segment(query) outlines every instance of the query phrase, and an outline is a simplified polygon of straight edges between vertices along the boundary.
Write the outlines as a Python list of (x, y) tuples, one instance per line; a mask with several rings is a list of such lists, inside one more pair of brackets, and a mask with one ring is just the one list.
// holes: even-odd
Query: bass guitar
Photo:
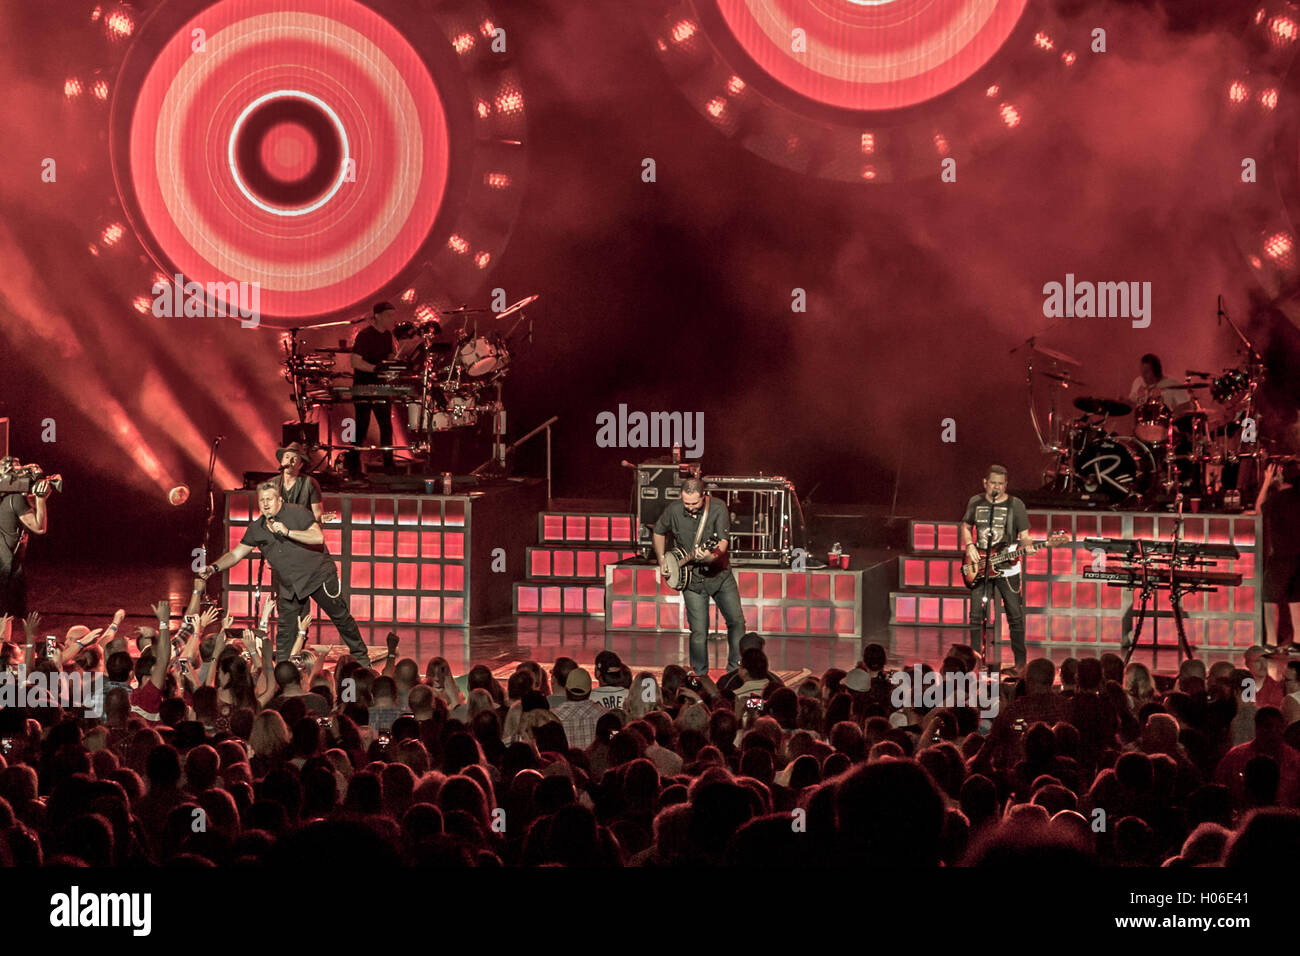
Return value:
[[(1024, 556), (1024, 549), (1017, 541), (997, 548), (991, 557), (992, 569), (986, 568), (988, 561), (982, 551), (977, 562), (964, 561), (961, 568), (964, 581), (968, 587), (973, 588), (983, 581), (988, 574), (999, 575), (1003, 569), (1010, 567), (1022, 560)], [(1062, 531), (1054, 533), (1042, 541), (1034, 543), (1036, 548), (1047, 547), (1055, 547), (1071, 540), (1070, 533)]]

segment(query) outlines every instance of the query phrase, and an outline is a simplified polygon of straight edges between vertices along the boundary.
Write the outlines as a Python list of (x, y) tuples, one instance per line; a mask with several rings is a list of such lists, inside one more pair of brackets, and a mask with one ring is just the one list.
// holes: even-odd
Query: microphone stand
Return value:
[(988, 648), (989, 616), (992, 605), (993, 535), (994, 506), (990, 501), (988, 531), (985, 549), (983, 594), (981, 600), (982, 605), (981, 622), (981, 653), (985, 661), (986, 669), (991, 670)]
[(214, 475), (218, 448), (224, 437), (219, 435), (215, 437), (212, 443), (207, 469), (206, 482), (206, 494), (207, 502), (203, 524), (201, 545), (205, 564), (212, 563), (207, 560), (211, 531), (211, 525), (215, 515), (215, 502)]

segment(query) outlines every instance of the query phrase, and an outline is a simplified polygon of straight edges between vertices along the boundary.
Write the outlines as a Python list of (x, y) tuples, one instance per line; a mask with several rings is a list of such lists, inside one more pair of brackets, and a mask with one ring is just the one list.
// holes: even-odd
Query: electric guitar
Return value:
[[(670, 587), (679, 591), (683, 591), (688, 587), (695, 572), (695, 567), (692, 556), (694, 548), (676, 547), (664, 554), (664, 564), (668, 566), (665, 578)], [(700, 545), (705, 551), (712, 551), (720, 542), (719, 535), (713, 534)]]
[[(988, 574), (997, 575), (1004, 569), (1014, 565), (1024, 558), (1024, 548), (1017, 542), (1001, 546), (993, 553), (991, 561), (992, 565), (991, 571), (986, 566), (987, 562), (985, 554), (981, 551), (978, 562), (964, 561), (961, 568), (964, 581), (968, 587), (973, 588), (983, 581)], [(1041, 542), (1034, 542), (1036, 548), (1048, 547), (1053, 548), (1072, 539), (1068, 532), (1060, 531), (1054, 533)]]

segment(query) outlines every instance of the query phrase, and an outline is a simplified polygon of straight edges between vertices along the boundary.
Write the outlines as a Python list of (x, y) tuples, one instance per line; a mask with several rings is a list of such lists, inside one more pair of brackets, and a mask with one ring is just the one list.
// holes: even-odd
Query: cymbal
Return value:
[(1120, 416), (1132, 412), (1133, 406), (1127, 402), (1123, 401), (1100, 397), (1080, 396), (1073, 401), (1074, 406), (1081, 411), (1091, 414), (1100, 414), (1108, 416)]
[(1044, 356), (1068, 365), (1081, 366), (1082, 362), (1066, 354), (1038, 345), (1031, 346), (1034, 351)]
[(352, 320), (341, 320), (302, 326), (298, 327), (299, 330), (305, 330), (327, 328), (341, 326), (357, 325), (366, 322), (370, 316), (362, 316)]
[(497, 315), (497, 319), (502, 319), (519, 311), (538, 299), (541, 294), (533, 294), (515, 302)]
[(1044, 377), (1061, 383), (1067, 386), (1087, 386), (1086, 382), (1073, 378), (1068, 372), (1061, 374), (1050, 372), (1042, 372)]

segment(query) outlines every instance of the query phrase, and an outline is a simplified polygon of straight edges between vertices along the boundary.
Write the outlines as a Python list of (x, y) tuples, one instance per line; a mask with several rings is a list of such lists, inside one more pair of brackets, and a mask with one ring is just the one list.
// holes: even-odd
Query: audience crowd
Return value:
[[(122, 612), (101, 632), (78, 627), (47, 644), (36, 616), (13, 624), (27, 636), (1, 650), (0, 865), (329, 865), (385, 866), (982, 865), (1026, 861), (1062, 866), (1257, 865), (1300, 851), (1300, 663), (1252, 647), (1241, 665), (1185, 660), (1176, 676), (1159, 676), (1114, 654), (1029, 662), (1021, 678), (997, 683), (994, 705), (982, 708), (953, 690), (983, 666), (969, 646), (953, 645), (937, 669), (948, 682), (939, 706), (924, 706), (891, 676), (883, 646), (868, 642), (856, 667), (783, 682), (769, 667), (760, 635), (744, 636), (740, 669), (714, 680), (676, 666), (634, 673), (613, 651), (600, 652), (588, 665), (563, 656), (547, 667), (525, 660), (506, 677), (478, 664), (459, 677), (441, 656), (425, 664), (399, 656), (394, 634), (382, 668), (366, 668), (346, 656), (329, 666), (308, 650), (277, 662), (261, 632), (222, 627), (194, 601), (174, 638), (165, 602), (155, 608), (159, 627), (142, 627), (132, 643), (118, 633)], [(103, 691), (96, 704), (58, 699), (58, 673), (93, 678)]]

